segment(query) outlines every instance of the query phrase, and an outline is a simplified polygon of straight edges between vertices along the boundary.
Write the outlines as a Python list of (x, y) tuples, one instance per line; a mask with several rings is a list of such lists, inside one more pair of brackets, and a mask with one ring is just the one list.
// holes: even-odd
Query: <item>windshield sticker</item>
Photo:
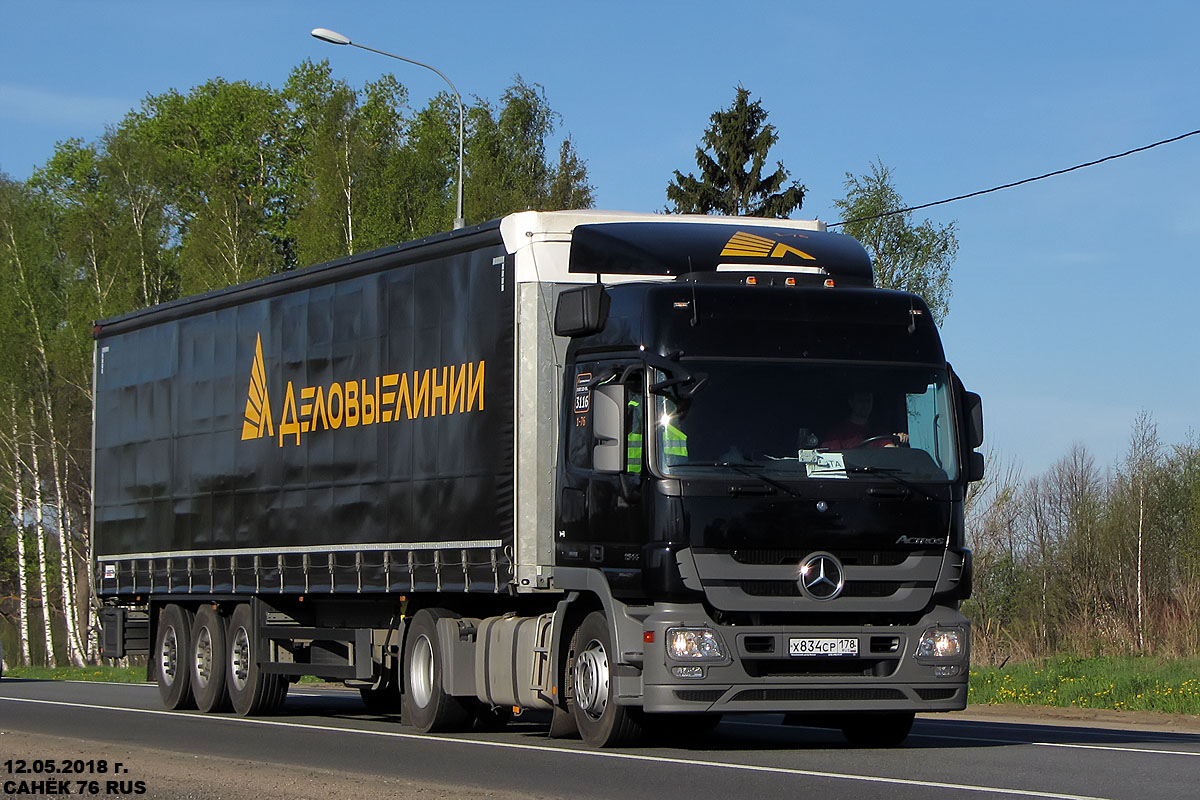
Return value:
[(804, 464), (809, 478), (842, 479), (848, 479), (845, 467), (843, 454), (839, 452), (822, 452), (815, 450), (799, 450), (799, 462)]

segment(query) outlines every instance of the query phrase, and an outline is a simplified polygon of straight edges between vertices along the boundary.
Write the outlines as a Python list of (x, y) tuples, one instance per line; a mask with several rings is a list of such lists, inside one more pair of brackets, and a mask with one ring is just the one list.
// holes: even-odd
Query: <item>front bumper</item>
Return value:
[[(946, 711), (961, 710), (966, 706), (969, 656), (969, 623), (956, 609), (936, 607), (912, 625), (724, 626), (711, 622), (700, 605), (659, 606), (643, 621), (644, 632), (653, 634), (654, 644), (646, 643), (643, 651), (641, 704), (646, 712), (713, 712)], [(668, 658), (664, 644), (669, 627), (711, 627), (724, 644), (724, 657), (721, 661), (677, 660)], [(920, 635), (931, 627), (955, 627), (963, 631), (963, 651), (954, 659), (918, 658), (915, 654)], [(858, 639), (858, 656), (789, 656), (789, 640), (806, 637)], [(678, 677), (673, 667), (703, 667), (695, 677)]]

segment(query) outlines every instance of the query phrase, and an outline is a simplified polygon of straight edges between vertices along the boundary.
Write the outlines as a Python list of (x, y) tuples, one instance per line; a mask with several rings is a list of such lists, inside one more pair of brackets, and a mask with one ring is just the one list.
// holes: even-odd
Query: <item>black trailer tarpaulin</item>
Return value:
[(101, 325), (97, 337), (94, 501), (97, 584), (102, 595), (155, 591), (376, 591), (450, 587), (497, 591), (513, 536), (513, 286), (497, 231), (459, 242), (438, 241), (390, 249), (150, 311)]

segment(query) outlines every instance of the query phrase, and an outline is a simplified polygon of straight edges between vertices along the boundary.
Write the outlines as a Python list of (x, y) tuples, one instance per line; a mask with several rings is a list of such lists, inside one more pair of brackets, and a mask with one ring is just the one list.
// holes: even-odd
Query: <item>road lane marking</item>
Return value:
[[(1009, 739), (913, 733), (908, 738), (977, 742), (992, 744), (1025, 745), (1044, 747), (1052, 747), (1101, 750), (1120, 752), (1200, 757), (1200, 752), (1173, 750), (1166, 750), (1108, 745), (1073, 743), (1062, 743), (1015, 739)], [(774, 728), (778, 730), (779, 726), (762, 723), (731, 722), (725, 724), (733, 726)]]
[(1186, 756), (1200, 756), (1200, 752), (1163, 750), (1105, 745), (1093, 745), (1072, 743), (1033, 742), (1038, 746), (1068, 748), (1102, 750), (1122, 752), (1141, 753)]
[(37, 699), (0, 697), (0, 701), (58, 706), (70, 708), (169, 716), (178, 718), (285, 728), (319, 732), (374, 736), (398, 739), (443, 742), (474, 746), (557, 754), (566, 754), (590, 758), (603, 758), (694, 767), (705, 767), (750, 772), (797, 776), (889, 785), (896, 785), (964, 792), (1040, 798), (1048, 800), (1107, 800), (1096, 796), (1066, 794), (1023, 789), (960, 784), (880, 776), (873, 776), (758, 765), (727, 763), (700, 760), (526, 744), (480, 740), (434, 735), (369, 730), (312, 724), (291, 723), (274, 720), (173, 712), (165, 710), (128, 708)]
[(972, 737), (964, 737), (928, 734), (912, 734), (912, 737), (960, 741), (974, 741), (992, 743), (1021, 744), (1043, 747), (1051, 747), (1098, 750), (1121, 752), (1200, 757), (1200, 752), (1156, 749), (1097, 744), (1065, 743), (1025, 740), (995, 739)]

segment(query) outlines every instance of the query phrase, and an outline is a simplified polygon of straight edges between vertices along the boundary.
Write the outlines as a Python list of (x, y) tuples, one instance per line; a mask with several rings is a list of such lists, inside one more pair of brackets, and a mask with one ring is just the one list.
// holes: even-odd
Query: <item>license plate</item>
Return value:
[(859, 640), (855, 638), (790, 638), (789, 643), (789, 655), (794, 657), (831, 656), (859, 656)]

